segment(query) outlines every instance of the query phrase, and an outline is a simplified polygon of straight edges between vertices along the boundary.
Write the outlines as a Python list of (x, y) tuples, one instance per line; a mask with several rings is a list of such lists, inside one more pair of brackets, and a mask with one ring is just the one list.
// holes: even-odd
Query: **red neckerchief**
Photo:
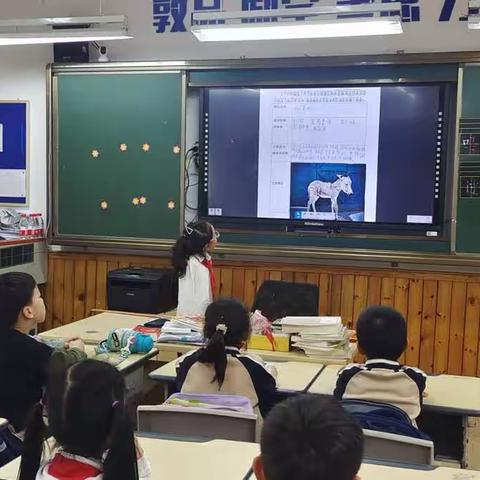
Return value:
[(81, 457), (77, 459), (64, 456), (60, 453), (57, 453), (49, 465), (46, 471), (42, 471), (43, 475), (38, 475), (38, 477), (44, 478), (45, 472), (49, 477), (58, 479), (67, 478), (71, 480), (85, 480), (93, 478), (96, 478), (102, 474), (102, 470), (98, 467), (83, 462)]
[(215, 294), (216, 282), (215, 274), (213, 268), (213, 263), (211, 259), (212, 258), (204, 258), (201, 263), (208, 269), (209, 273), (212, 298), (213, 298)]

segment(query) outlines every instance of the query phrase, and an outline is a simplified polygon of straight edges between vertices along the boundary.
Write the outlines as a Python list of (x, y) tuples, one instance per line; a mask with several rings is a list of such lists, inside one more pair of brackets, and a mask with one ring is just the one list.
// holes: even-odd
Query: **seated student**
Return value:
[[(45, 320), (45, 306), (39, 290), (33, 277), (25, 273), (7, 273), (0, 276), (0, 417), (8, 419), (11, 429), (18, 435), (24, 428), (26, 417), (29, 409), (42, 398), (42, 389), (45, 385), (48, 364), (54, 349), (30, 336), (29, 332)], [(7, 461), (19, 455), (21, 448), (21, 441), (9, 429), (0, 431), (0, 445), (6, 445), (0, 453), (0, 461)], [(66, 343), (65, 348), (57, 352), (68, 357), (68, 361), (72, 362), (86, 358), (83, 341), (76, 339)]]
[(184, 233), (176, 242), (172, 252), (172, 263), (178, 277), (178, 298), (177, 315), (204, 316), (206, 308), (212, 301), (215, 288), (215, 277), (210, 253), (216, 248), (219, 234), (209, 222), (195, 222), (186, 226)]
[(250, 336), (251, 330), (249, 313), (239, 301), (232, 299), (223, 299), (210, 304), (206, 311), (204, 331), (206, 346), (190, 353), (180, 359), (177, 365), (177, 386), (182, 393), (217, 394), (241, 395), (250, 399), (254, 408), (259, 410), (262, 416), (266, 415), (274, 403), (276, 388), (275, 371), (271, 370), (258, 358), (240, 351), (246, 344)]
[(359, 353), (366, 355), (367, 361), (363, 364), (352, 364), (344, 368), (339, 374), (334, 395), (339, 400), (344, 399), (365, 400), (390, 404), (400, 408), (406, 412), (413, 422), (421, 412), (423, 394), (426, 386), (426, 375), (419, 369), (402, 365), (397, 361), (407, 347), (407, 330), (405, 320), (401, 314), (392, 308), (384, 306), (375, 306), (366, 309), (361, 313), (357, 322), (356, 329)]
[[(125, 404), (126, 390), (124, 379), (116, 368), (107, 363), (94, 360), (86, 360), (68, 367), (63, 357), (52, 358), (45, 401), (48, 418), (48, 430), (43, 419), (43, 402), (37, 403), (32, 410), (25, 434), (24, 449), (21, 461), (19, 480), (102, 480), (133, 480), (150, 478), (150, 467), (135, 439)], [(44, 443), (51, 434), (56, 442), (54, 454), (47, 458), (41, 459)]]
[(254, 460), (253, 469), (257, 480), (359, 480), (357, 474), (361, 465), (363, 454), (363, 434), (361, 429), (351, 416), (333, 399), (315, 395), (299, 395), (288, 399), (274, 407), (265, 421), (261, 437), (261, 455)]

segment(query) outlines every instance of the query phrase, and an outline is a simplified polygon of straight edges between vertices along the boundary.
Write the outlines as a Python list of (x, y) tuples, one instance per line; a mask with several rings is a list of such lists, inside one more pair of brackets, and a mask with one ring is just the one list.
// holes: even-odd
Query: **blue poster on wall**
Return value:
[(25, 102), (4, 102), (0, 101), (0, 204), (27, 205), (27, 189), (28, 135), (27, 117), (28, 115), (28, 104)]

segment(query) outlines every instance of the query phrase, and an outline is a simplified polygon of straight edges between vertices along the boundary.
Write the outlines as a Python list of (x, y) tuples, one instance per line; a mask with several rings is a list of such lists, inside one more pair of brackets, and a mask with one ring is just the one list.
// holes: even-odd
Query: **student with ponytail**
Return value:
[(204, 316), (206, 308), (212, 301), (215, 288), (215, 278), (210, 254), (216, 247), (219, 235), (213, 226), (206, 222), (194, 222), (187, 225), (183, 234), (177, 241), (172, 252), (172, 263), (178, 277), (179, 289), (177, 315)]
[(233, 299), (222, 299), (212, 303), (206, 310), (204, 328), (205, 346), (182, 357), (177, 364), (177, 381), (179, 390), (183, 393), (216, 394), (241, 395), (250, 399), (254, 408), (264, 417), (274, 404), (276, 389), (276, 372), (263, 363), (261, 359), (241, 351), (246, 345), (250, 336), (251, 330), (249, 313), (243, 304)]
[(9, 428), (0, 431), (0, 466), (21, 454), (21, 440), (26, 418), (29, 411), (41, 398), (46, 379), (49, 361), (54, 353), (65, 357), (68, 363), (72, 363), (86, 358), (83, 342), (77, 338), (67, 341), (63, 347), (56, 350), (28, 334), (44, 321), (46, 313), (44, 302), (35, 281), (31, 275), (19, 272), (0, 274), (0, 416), (8, 420)]
[[(86, 360), (69, 367), (61, 357), (55, 357), (52, 361), (50, 375), (44, 402), (38, 403), (33, 410), (25, 433), (24, 450), (21, 461), (19, 480), (148, 480), (150, 476), (150, 467), (135, 439), (125, 404), (125, 395), (126, 389), (123, 377), (116, 368), (106, 363), (93, 360)], [(43, 445), (49, 435), (53, 436), (57, 445), (54, 454), (49, 458), (42, 458)], [(48, 431), (43, 419), (44, 403), (48, 418)]]

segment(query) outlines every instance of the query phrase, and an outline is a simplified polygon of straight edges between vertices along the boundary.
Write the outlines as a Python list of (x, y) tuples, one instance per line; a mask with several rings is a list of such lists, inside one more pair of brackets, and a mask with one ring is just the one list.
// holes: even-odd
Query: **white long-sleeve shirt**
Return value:
[(200, 256), (193, 256), (189, 258), (185, 275), (179, 278), (178, 291), (178, 298), (177, 315), (180, 316), (184, 315), (189, 316), (204, 316), (207, 307), (212, 302), (213, 296), (211, 289), (210, 273), (207, 267), (201, 263), (205, 259)]

